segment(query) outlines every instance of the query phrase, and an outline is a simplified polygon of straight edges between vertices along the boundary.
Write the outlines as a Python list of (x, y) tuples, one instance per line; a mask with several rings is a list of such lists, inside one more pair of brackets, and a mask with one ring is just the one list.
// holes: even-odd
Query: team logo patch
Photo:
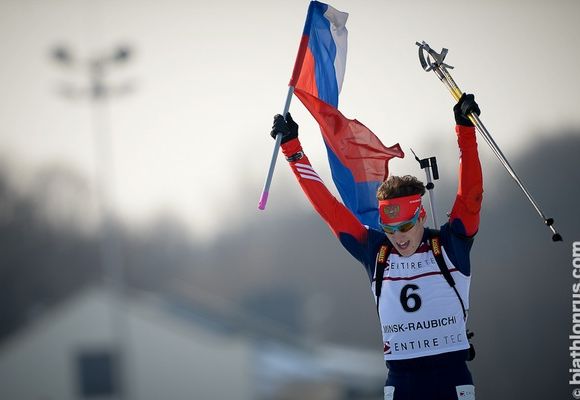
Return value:
[(384, 343), (384, 354), (391, 354), (391, 348), (390, 343), (391, 342), (387, 341), (385, 342)]
[(460, 400), (475, 400), (475, 387), (472, 385), (462, 385), (460, 386), (456, 386), (457, 399)]
[(393, 205), (387, 205), (383, 207), (383, 211), (385, 215), (386, 215), (391, 219), (398, 217), (398, 216), (400, 212), (400, 205), (396, 204), (391, 204)]

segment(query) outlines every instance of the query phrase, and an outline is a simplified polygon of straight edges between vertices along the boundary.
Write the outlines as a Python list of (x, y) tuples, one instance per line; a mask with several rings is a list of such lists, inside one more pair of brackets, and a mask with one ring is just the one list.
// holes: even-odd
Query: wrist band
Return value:
[(300, 160), (304, 155), (305, 154), (301, 151), (299, 151), (289, 157), (286, 157), (286, 160), (289, 162), (294, 162)]

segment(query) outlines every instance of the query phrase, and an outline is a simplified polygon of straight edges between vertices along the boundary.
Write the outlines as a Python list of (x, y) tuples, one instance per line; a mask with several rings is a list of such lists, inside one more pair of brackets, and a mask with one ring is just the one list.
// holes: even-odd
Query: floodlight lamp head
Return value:
[(65, 47), (61, 45), (54, 47), (51, 54), (53, 59), (57, 62), (64, 65), (71, 65), (73, 62), (73, 58), (71, 52)]
[(131, 55), (131, 50), (129, 46), (123, 45), (118, 47), (112, 57), (114, 61), (119, 62), (126, 62), (130, 59)]

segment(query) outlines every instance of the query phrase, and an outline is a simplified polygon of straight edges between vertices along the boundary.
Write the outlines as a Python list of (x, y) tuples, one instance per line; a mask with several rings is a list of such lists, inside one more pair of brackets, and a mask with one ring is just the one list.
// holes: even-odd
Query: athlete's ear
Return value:
[(424, 223), (426, 218), (426, 212), (422, 205), (420, 211), (419, 216), (419, 220)]

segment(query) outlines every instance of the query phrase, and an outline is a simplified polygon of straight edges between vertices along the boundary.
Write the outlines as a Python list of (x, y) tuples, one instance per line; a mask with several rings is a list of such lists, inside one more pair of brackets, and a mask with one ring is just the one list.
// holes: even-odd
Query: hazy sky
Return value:
[[(232, 1), (210, 2), (190, 1), (0, 0), (0, 156), (11, 162), (19, 180), (25, 183), (36, 168), (57, 165), (74, 169), (93, 180), (95, 172), (95, 154), (89, 100), (70, 100), (58, 94), (63, 83), (81, 87), (89, 85), (86, 69), (61, 67), (50, 60), (50, 50), (57, 44), (66, 44), (79, 60), (111, 50), (120, 44), (130, 44), (135, 54), (129, 63), (111, 68), (107, 79), (112, 85), (131, 84), (133, 92), (111, 99), (110, 116), (115, 174), (110, 179), (118, 211), (134, 222), (146, 221), (159, 212), (173, 214), (187, 223), (198, 236), (212, 237), (219, 233), (218, 225), (228, 227), (253, 217), (274, 144), (268, 136), (272, 115), (281, 111), (309, 1)], [(426, 40), (435, 49), (450, 48), (447, 61), (456, 67), (452, 74), (463, 90), (475, 93), (482, 109), (482, 119), (508, 157), (535, 140), (540, 131), (547, 133), (566, 126), (580, 126), (577, 95), (580, 91), (580, 53), (578, 49), (580, 2), (572, 0), (542, 1), (357, 1), (335, 0), (331, 5), (348, 13), (349, 47), (345, 79), (339, 107), (346, 116), (358, 119), (374, 131), (387, 146), (399, 141), (409, 155), (409, 146), (425, 157), (455, 151), (451, 97), (434, 75), (421, 70), (414, 41)], [(324, 181), (331, 182), (318, 127), (296, 100), (290, 109), (301, 127), (301, 140)], [(267, 212), (280, 211), (287, 202), (275, 194), (293, 179), (280, 157)], [(411, 157), (391, 163), (391, 172), (421, 174)], [(488, 148), (482, 151), (482, 165), (496, 162)], [(457, 160), (440, 160), (443, 169), (455, 170)], [(295, 207), (308, 207), (303, 201)]]

